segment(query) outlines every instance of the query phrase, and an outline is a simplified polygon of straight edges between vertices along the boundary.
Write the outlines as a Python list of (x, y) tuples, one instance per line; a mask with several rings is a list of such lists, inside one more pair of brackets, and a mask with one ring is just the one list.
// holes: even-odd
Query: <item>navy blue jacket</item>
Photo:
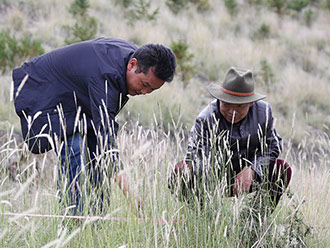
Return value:
[(217, 164), (221, 165), (226, 162), (230, 167), (232, 172), (238, 174), (245, 165), (250, 166), (257, 174), (261, 180), (264, 175), (264, 171), (270, 163), (278, 157), (282, 147), (282, 140), (274, 128), (271, 107), (267, 102), (263, 101), (254, 102), (250, 108), (246, 117), (242, 120), (234, 124), (228, 123), (221, 113), (219, 107), (219, 100), (214, 100), (206, 107), (202, 111), (197, 117), (191, 132), (186, 159), (187, 162), (193, 162), (193, 166), (194, 172), (203, 174), (208, 173), (211, 169), (208, 165), (213, 164)]
[[(117, 133), (118, 125), (115, 121), (115, 117), (127, 101), (126, 68), (129, 61), (137, 47), (131, 43), (118, 39), (101, 38), (93, 40), (86, 41), (66, 46), (32, 59), (13, 71), (14, 95), (16, 112), (20, 118), (23, 136), (28, 142), (30, 150), (35, 153), (39, 153), (52, 149), (46, 137), (35, 138), (39, 133), (61, 136), (64, 132), (68, 135), (74, 133), (78, 121), (84, 119), (89, 130), (93, 126), (104, 135), (108, 135), (113, 138), (113, 134)], [(28, 75), (27, 81), (22, 80)], [(110, 145), (112, 139), (107, 139)]]

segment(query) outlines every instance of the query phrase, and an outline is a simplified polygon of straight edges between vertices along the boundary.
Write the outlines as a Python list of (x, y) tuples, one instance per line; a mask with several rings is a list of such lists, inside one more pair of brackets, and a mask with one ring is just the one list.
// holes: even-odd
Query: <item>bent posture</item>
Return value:
[[(119, 126), (115, 120), (116, 116), (128, 100), (128, 95), (132, 96), (150, 93), (162, 87), (165, 81), (170, 82), (173, 78), (176, 66), (175, 56), (169, 48), (159, 44), (147, 44), (139, 48), (132, 43), (118, 39), (106, 38), (100, 38), (66, 46), (32, 59), (13, 71), (15, 105), (16, 111), (21, 121), (22, 133), (29, 148), (34, 153), (42, 153), (54, 148), (61, 158), (61, 165), (58, 184), (60, 189), (65, 188), (62, 199), (66, 196), (68, 205), (73, 205), (76, 213), (82, 210), (82, 195), (87, 194), (88, 187), (83, 182), (81, 174), (86, 172), (93, 191), (101, 187), (108, 188), (106, 179), (118, 171), (120, 162), (114, 142)], [(121, 173), (117, 181), (127, 196), (129, 187), (125, 173)], [(104, 192), (100, 192), (100, 206), (102, 206)], [(54, 145), (56, 140), (61, 141), (58, 146)]]
[(291, 178), (291, 170), (288, 164), (278, 157), (282, 148), (282, 140), (274, 128), (271, 106), (266, 102), (262, 100), (266, 96), (254, 92), (254, 79), (251, 71), (231, 68), (227, 72), (222, 85), (212, 84), (208, 86), (209, 93), (216, 99), (203, 109), (197, 117), (191, 133), (186, 160), (177, 164), (172, 173), (169, 187), (175, 190), (183, 175), (183, 195), (187, 196), (187, 191), (192, 190), (201, 200), (205, 197), (200, 188), (209, 189), (225, 181), (227, 195), (232, 196), (253, 191), (252, 185), (257, 185), (255, 189), (265, 189), (269, 194), (272, 206), (275, 207), (278, 203)]

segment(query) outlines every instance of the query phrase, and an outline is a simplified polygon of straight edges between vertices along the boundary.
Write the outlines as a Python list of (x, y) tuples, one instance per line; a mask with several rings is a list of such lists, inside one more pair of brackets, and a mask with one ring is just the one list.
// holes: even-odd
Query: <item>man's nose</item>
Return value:
[(233, 114), (235, 112), (235, 108), (232, 106), (230, 106), (228, 110), (229, 113)]

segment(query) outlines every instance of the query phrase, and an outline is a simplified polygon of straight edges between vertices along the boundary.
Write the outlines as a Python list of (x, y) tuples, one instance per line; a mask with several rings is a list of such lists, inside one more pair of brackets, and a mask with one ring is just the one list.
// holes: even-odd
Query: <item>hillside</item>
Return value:
[[(294, 122), (295, 133), (294, 139), (297, 144), (306, 133), (313, 133), (322, 130), (328, 132), (330, 102), (328, 98), (330, 90), (330, 72), (329, 68), (330, 44), (330, 16), (326, 1), (313, 1), (299, 12), (291, 10), (285, 11), (280, 15), (268, 5), (250, 1), (238, 2), (235, 15), (230, 15), (222, 1), (204, 1), (206, 10), (198, 10), (196, 4), (187, 4), (175, 15), (163, 1), (152, 1), (151, 6), (145, 9), (146, 15), (132, 20), (132, 12), (139, 10), (138, 7), (123, 7), (125, 1), (100, 0), (91, 2), (88, 11), (89, 16), (94, 17), (98, 25), (95, 37), (116, 37), (129, 40), (139, 45), (146, 43), (162, 43), (168, 46), (173, 42), (184, 41), (188, 46), (188, 52), (194, 56), (188, 62), (193, 68), (191, 79), (184, 83), (189, 86), (183, 90), (182, 77), (178, 74), (176, 80), (164, 90), (154, 95), (150, 95), (148, 100), (134, 98), (126, 109), (136, 117), (140, 113), (145, 112), (141, 121), (147, 125), (154, 112), (158, 112), (156, 105), (149, 102), (159, 102), (164, 108), (168, 108), (177, 114), (179, 107), (186, 126), (190, 128), (195, 116), (210, 99), (204, 88), (212, 81), (220, 84), (227, 69), (231, 66), (250, 69), (255, 72), (257, 83), (257, 90), (268, 95), (267, 99), (273, 106), (277, 127), (281, 134), (287, 138), (292, 135), (291, 127)], [(73, 25), (77, 20), (68, 12), (70, 1), (17, 1), (3, 1), (0, 7), (1, 17), (0, 30), (7, 31), (18, 40), (26, 35), (33, 41), (39, 41), (46, 52), (66, 44), (69, 34), (65, 26)], [(157, 9), (159, 10), (153, 21), (146, 13), (151, 13)], [(312, 11), (312, 18), (308, 23), (305, 11)], [(25, 61), (26, 57), (16, 58), (16, 66)], [(3, 77), (3, 84), (9, 85), (8, 77)], [(1, 90), (3, 95), (7, 95), (7, 88)], [(8, 98), (1, 98), (5, 100), (1, 104), (8, 104)], [(7, 69), (6, 75), (10, 73)]]
[[(20, 126), (13, 105), (11, 70), (33, 56), (64, 46), (83, 37), (115, 37), (131, 41), (139, 46), (148, 43), (162, 43), (183, 54), (178, 61), (178, 70), (174, 80), (151, 95), (130, 97), (129, 102), (117, 117), (121, 127), (118, 142), (120, 152), (136, 191), (141, 193), (145, 204), (144, 213), (147, 219), (134, 221), (136, 217), (127, 206), (127, 201), (115, 186), (111, 194), (111, 202), (107, 215), (121, 221), (92, 221), (72, 222), (62, 219), (47, 219), (28, 217), (8, 217), (0, 215), (0, 247), (39, 246), (50, 247), (167, 247), (330, 247), (329, 211), (330, 197), (330, 141), (330, 0), (209, 0), (103, 0), (75, 1), (89, 3), (84, 14), (78, 9), (72, 9), (73, 0), (0, 0), (0, 214), (5, 212), (62, 214), (57, 203), (58, 191), (56, 184), (57, 169), (60, 164), (54, 151), (41, 155), (33, 155), (25, 150), (20, 134)], [(292, 166), (294, 174), (290, 188), (280, 205), (271, 218), (258, 216), (259, 230), (252, 229), (252, 213), (245, 205), (252, 197), (230, 198), (211, 196), (212, 201), (205, 213), (192, 209), (175, 198), (167, 189), (167, 176), (173, 165), (182, 159), (186, 151), (187, 135), (197, 115), (211, 99), (205, 87), (212, 82), (220, 85), (229, 66), (253, 70), (256, 81), (256, 91), (267, 95), (266, 100), (271, 103), (276, 129), (283, 138), (284, 148), (282, 155)], [(180, 222), (154, 221), (160, 219), (184, 221)], [(248, 217), (248, 221), (240, 219), (244, 213)]]

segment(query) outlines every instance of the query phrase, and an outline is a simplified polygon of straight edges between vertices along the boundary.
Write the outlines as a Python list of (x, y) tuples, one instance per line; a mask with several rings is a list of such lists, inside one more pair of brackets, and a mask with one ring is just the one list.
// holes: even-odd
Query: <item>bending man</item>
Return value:
[[(134, 96), (147, 94), (162, 87), (165, 81), (170, 82), (173, 78), (176, 66), (175, 56), (169, 48), (159, 44), (148, 44), (139, 48), (130, 42), (117, 39), (101, 38), (66, 46), (32, 59), (13, 71), (14, 90), (16, 111), (21, 121), (22, 133), (29, 148), (34, 153), (42, 153), (54, 148), (61, 158), (61, 165), (59, 181), (60, 190), (65, 183), (64, 196), (68, 199), (67, 203), (74, 206), (75, 212), (82, 211), (82, 202), (81, 197), (85, 194), (88, 187), (83, 188), (81, 174), (88, 166), (89, 177), (88, 181), (98, 189), (106, 183), (104, 175), (111, 177), (119, 168), (119, 160), (114, 143), (118, 128), (115, 118), (128, 100), (128, 95)], [(128, 181), (124, 173), (117, 179), (126, 196), (129, 189)], [(56, 147), (53, 144), (57, 136), (63, 145)], [(102, 207), (103, 195), (101, 191), (99, 203)], [(108, 159), (100, 159), (104, 156)], [(87, 150), (87, 155), (83, 154)]]

